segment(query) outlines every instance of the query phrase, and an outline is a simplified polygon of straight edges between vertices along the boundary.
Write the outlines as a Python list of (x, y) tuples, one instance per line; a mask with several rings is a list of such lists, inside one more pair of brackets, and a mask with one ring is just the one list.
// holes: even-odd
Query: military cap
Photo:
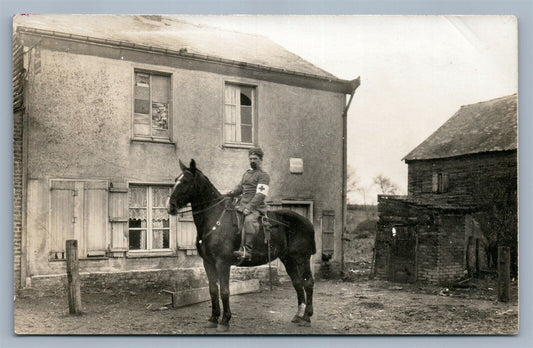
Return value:
[(249, 156), (254, 155), (256, 155), (262, 159), (264, 154), (261, 148), (257, 147), (253, 148), (252, 147), (249, 151)]

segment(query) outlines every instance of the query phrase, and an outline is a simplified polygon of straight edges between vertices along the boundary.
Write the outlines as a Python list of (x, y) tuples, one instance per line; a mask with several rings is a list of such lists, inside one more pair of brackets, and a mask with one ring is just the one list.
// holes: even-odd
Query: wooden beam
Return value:
[(68, 286), (67, 289), (68, 295), (69, 313), (77, 315), (81, 314), (81, 298), (80, 283), (79, 270), (78, 251), (78, 247), (77, 240), (66, 240), (66, 249), (67, 257), (66, 261)]
[(498, 251), (498, 300), (501, 302), (508, 302), (510, 299), (510, 248), (505, 246), (499, 246)]
[[(209, 287), (203, 287), (201, 288), (193, 289), (174, 292), (166, 290), (162, 291), (169, 294), (172, 296), (172, 308), (177, 308), (203, 302), (210, 300)], [(233, 295), (255, 292), (259, 291), (260, 288), (258, 279), (249, 280), (230, 283), (230, 294)]]

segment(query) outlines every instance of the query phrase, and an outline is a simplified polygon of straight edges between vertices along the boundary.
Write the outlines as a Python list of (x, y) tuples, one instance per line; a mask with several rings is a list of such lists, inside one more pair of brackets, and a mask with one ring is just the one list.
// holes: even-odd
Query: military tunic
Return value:
[(248, 209), (250, 212), (256, 210), (264, 213), (267, 209), (266, 203), (264, 202), (265, 198), (268, 194), (270, 179), (269, 175), (261, 169), (248, 169), (243, 175), (241, 182), (237, 185), (233, 191), (234, 195), (241, 195), (238, 205), (244, 209)]

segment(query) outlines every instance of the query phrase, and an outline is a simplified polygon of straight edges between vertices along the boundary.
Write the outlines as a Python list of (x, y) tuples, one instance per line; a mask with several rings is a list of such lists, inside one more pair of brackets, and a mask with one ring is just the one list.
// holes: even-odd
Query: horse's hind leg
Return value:
[(306, 326), (310, 326), (311, 321), (310, 318), (313, 314), (313, 299), (314, 281), (311, 270), (310, 263), (310, 256), (304, 257), (298, 260), (298, 268), (301, 273), (302, 283), (305, 290), (306, 296), (306, 300), (305, 311), (303, 316), (300, 325)]
[(293, 259), (289, 257), (289, 258), (282, 260), (284, 264), (286, 270), (291, 279), (293, 286), (296, 291), (297, 295), (298, 307), (298, 311), (293, 318), (291, 322), (299, 323), (301, 319), (304, 315), (305, 303), (305, 294), (304, 289), (297, 262)]
[(218, 319), (221, 313), (220, 308), (219, 298), (218, 279), (217, 273), (215, 265), (209, 263), (204, 260), (204, 266), (208, 279), (209, 285), (209, 289), (211, 300), (212, 314), (208, 321), (206, 327), (211, 328), (216, 328), (218, 324)]

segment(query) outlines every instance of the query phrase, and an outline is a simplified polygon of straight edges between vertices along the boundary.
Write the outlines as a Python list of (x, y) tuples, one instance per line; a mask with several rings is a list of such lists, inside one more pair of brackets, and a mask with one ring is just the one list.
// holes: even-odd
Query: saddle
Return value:
[[(235, 229), (235, 234), (241, 235), (241, 241), (244, 240), (244, 220), (245, 216), (241, 209), (237, 206), (233, 200), (230, 200), (226, 202), (225, 210), (233, 212), (233, 218)], [(264, 235), (264, 239), (265, 245), (270, 239), (270, 234), (272, 226), (266, 213), (261, 212), (258, 218), (259, 230), (258, 232), (263, 231)]]

